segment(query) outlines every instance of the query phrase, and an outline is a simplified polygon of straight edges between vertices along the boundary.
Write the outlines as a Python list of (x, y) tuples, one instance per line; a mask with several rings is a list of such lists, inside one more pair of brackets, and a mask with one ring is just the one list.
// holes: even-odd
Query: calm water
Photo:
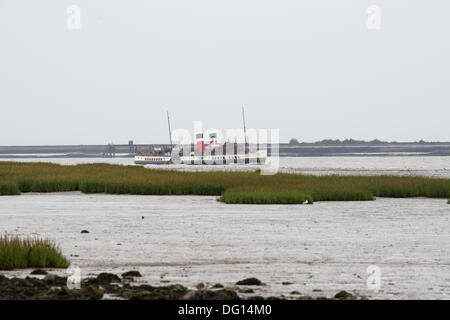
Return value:
[[(415, 175), (450, 178), (450, 157), (412, 156), (404, 156), (374, 157), (367, 156), (363, 157), (281, 157), (280, 160), (279, 170), (283, 172), (314, 174), (320, 175), (329, 174), (339, 174), (352, 175), (356, 174), (369, 175), (387, 174), (390, 175)], [(1, 159), (1, 161), (46, 162), (50, 162), (67, 165), (73, 165), (83, 163), (106, 163), (126, 165), (133, 165), (134, 158), (115, 158), (111, 159), (97, 158), (43, 158), (35, 159)], [(159, 168), (192, 171), (217, 170), (230, 170), (234, 171), (255, 170), (260, 167), (256, 165), (247, 166), (239, 165), (213, 166), (166, 165), (150, 165), (145, 167), (155, 169)]]

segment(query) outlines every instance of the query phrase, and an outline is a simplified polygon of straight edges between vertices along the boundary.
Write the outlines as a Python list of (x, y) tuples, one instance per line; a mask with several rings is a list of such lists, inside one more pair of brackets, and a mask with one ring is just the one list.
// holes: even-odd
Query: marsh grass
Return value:
[(63, 256), (59, 247), (53, 242), (48, 239), (30, 238), (21, 238), (17, 236), (12, 236), (5, 234), (4, 236), (0, 236), (0, 270), (8, 270), (18, 268), (43, 268), (47, 267), (62, 268), (67, 268), (71, 263)]
[(20, 190), (18, 186), (12, 182), (2, 182), (0, 179), (0, 195), (18, 195), (20, 194)]
[(222, 202), (231, 204), (235, 203), (246, 204), (302, 204), (306, 203), (311, 204), (314, 202), (313, 197), (294, 190), (266, 190), (262, 188), (257, 188), (253, 189), (247, 188), (232, 188), (225, 191), (219, 199)]
[(34, 163), (0, 162), (0, 194), (18, 194), (22, 192), (40, 192), (79, 191), (86, 193), (133, 194), (142, 195), (201, 195), (220, 196), (219, 200), (228, 203), (255, 203), (259, 204), (286, 203), (298, 203), (318, 201), (351, 201), (372, 200), (378, 197), (404, 198), (411, 197), (450, 198), (450, 179), (417, 177), (381, 176), (317, 176), (279, 173), (271, 176), (262, 175), (258, 172), (182, 172), (170, 170), (150, 170), (142, 167), (101, 164), (87, 164), (72, 166), (65, 166), (48, 163)]

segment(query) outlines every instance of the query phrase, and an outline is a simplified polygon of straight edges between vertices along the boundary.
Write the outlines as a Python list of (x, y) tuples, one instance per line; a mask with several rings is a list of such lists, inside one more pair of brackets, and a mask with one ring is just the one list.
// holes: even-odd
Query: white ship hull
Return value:
[(182, 164), (201, 164), (212, 165), (237, 164), (264, 164), (267, 157), (267, 150), (260, 150), (255, 152), (244, 154), (215, 155), (191, 156), (181, 156), (180, 160)]
[(154, 164), (167, 164), (171, 163), (171, 157), (169, 156), (135, 156), (134, 161), (134, 163), (139, 165)]
[[(210, 165), (239, 164), (264, 164), (266, 160), (267, 156), (267, 150), (259, 150), (251, 153), (243, 154), (215, 155), (200, 155), (180, 156), (178, 161), (182, 164), (193, 165), (197, 164)], [(170, 156), (135, 156), (135, 164), (143, 165), (152, 164), (169, 164), (174, 162)]]

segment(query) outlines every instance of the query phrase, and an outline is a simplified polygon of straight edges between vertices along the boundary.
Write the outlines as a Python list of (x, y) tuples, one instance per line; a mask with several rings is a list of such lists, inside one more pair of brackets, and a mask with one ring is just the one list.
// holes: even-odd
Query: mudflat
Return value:
[[(87, 194), (73, 192), (49, 194), (25, 194), (21, 196), (5, 196), (0, 203), (0, 231), (23, 236), (44, 236), (56, 240), (73, 265), (80, 266), (82, 278), (94, 277), (103, 272), (118, 274), (131, 270), (138, 270), (142, 275), (135, 283), (157, 286), (180, 284), (188, 288), (194, 288), (201, 282), (208, 288), (217, 282), (227, 287), (234, 286), (237, 281), (251, 277), (259, 278), (265, 284), (252, 288), (253, 293), (238, 293), (243, 297), (253, 295), (268, 297), (284, 295), (293, 298), (289, 293), (295, 292), (314, 297), (332, 297), (341, 290), (370, 298), (407, 299), (448, 299), (450, 294), (450, 233), (449, 229), (450, 207), (444, 199), (392, 199), (380, 198), (375, 201), (353, 202), (318, 202), (313, 205), (231, 205), (217, 202), (216, 197), (202, 196), (151, 196)], [(381, 272), (380, 290), (376, 292), (367, 288), (367, 267), (377, 265)], [(31, 270), (1, 271), (8, 277), (25, 277)], [(64, 270), (54, 269), (51, 273), (67, 276)]]

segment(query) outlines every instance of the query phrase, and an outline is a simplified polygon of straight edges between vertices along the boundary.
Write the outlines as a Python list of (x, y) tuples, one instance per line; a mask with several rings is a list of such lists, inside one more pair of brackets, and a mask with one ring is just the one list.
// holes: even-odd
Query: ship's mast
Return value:
[(173, 148), (172, 138), (171, 134), (171, 130), (170, 119), (168, 111), (167, 110), (167, 115), (168, 125), (169, 135), (171, 148)]
[(246, 128), (245, 117), (244, 106), (242, 106), (242, 112), (243, 122), (244, 136), (244, 140), (245, 144), (244, 146), (246, 150), (247, 142)]

